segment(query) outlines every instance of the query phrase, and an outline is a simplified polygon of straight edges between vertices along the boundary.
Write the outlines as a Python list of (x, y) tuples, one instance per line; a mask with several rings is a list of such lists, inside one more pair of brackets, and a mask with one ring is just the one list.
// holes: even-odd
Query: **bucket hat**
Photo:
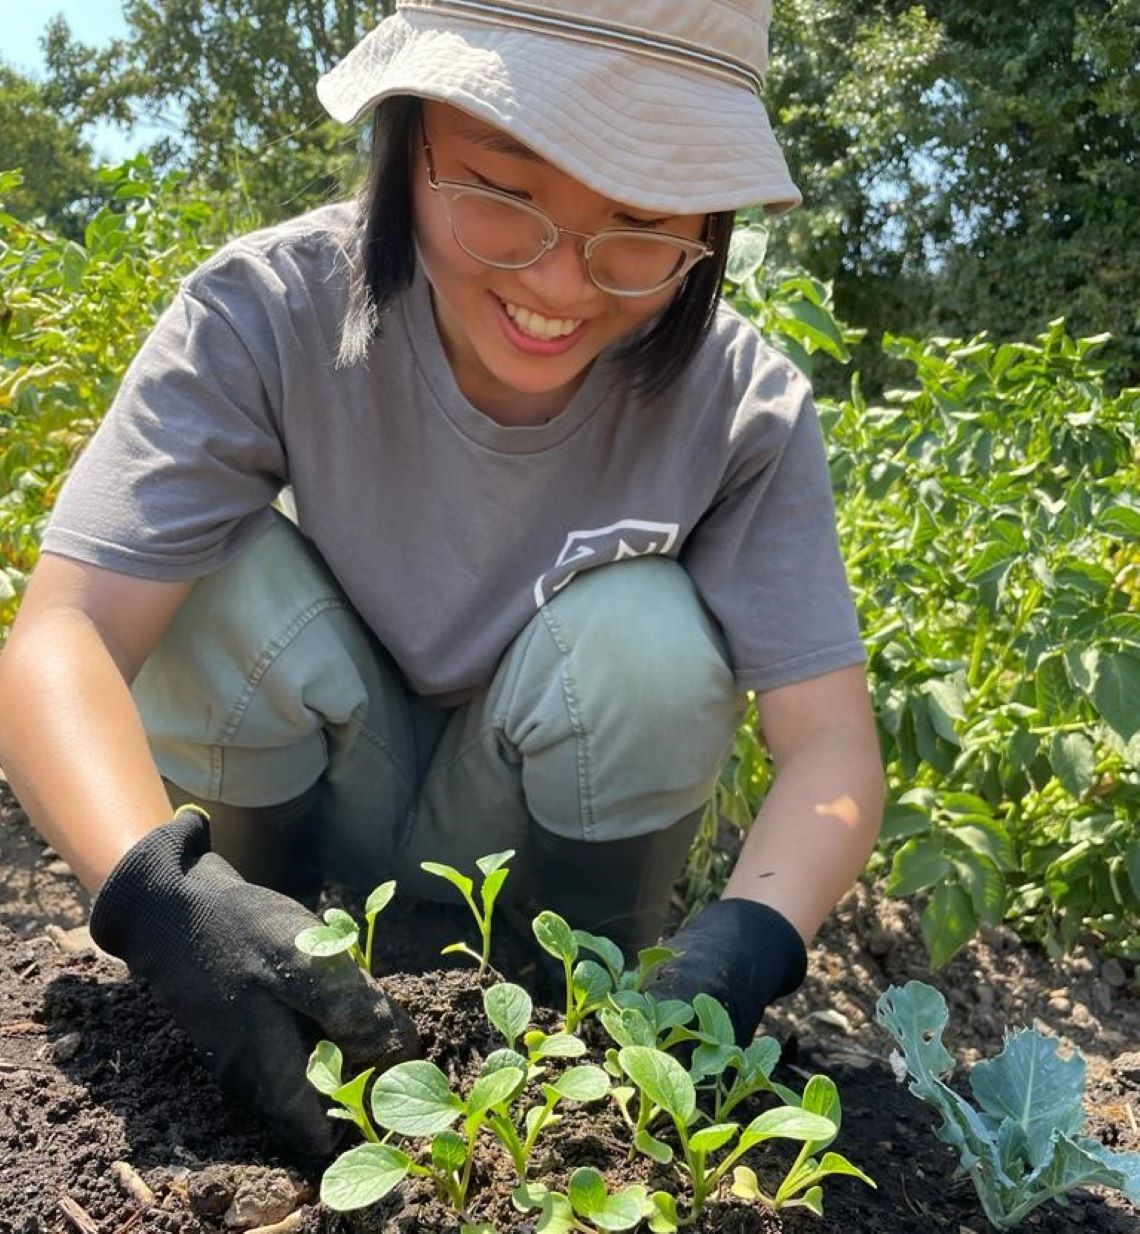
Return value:
[(775, 214), (800, 202), (761, 98), (767, 63), (771, 0), (560, 0), (544, 5), (503, 0), (398, 0), (396, 11), (365, 36), (347, 56), (321, 78), (316, 91), (325, 108), (337, 121), (352, 123), (386, 97), (410, 94), (451, 104), (507, 132), (561, 170), (602, 195), (636, 207), (682, 214), (733, 210), (760, 203)]

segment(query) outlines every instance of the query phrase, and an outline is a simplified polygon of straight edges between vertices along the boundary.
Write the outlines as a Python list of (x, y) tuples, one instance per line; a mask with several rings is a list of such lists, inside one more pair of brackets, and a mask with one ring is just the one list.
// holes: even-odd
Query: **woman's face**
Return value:
[[(678, 291), (676, 284), (647, 296), (621, 297), (602, 291), (590, 280), (582, 253), (583, 240), (566, 235), (534, 265), (516, 270), (491, 267), (465, 253), (454, 240), (441, 194), (430, 188), (420, 132), (414, 131), (412, 170), (415, 233), (433, 295), (434, 310), (443, 343), (461, 391), (482, 412), (504, 423), (540, 423), (564, 408), (600, 352), (661, 312)], [(424, 101), (423, 124), (438, 178), (498, 188), (542, 209), (562, 227), (590, 234), (608, 227), (644, 227), (700, 240), (705, 229), (704, 215), (666, 216), (620, 204), (596, 193), (526, 149), (505, 133), (446, 104)]]

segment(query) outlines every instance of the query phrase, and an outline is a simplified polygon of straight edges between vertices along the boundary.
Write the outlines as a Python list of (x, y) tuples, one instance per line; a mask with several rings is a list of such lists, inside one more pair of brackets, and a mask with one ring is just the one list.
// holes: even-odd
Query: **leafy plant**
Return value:
[[(486, 1066), (465, 1099), (453, 1092), (440, 1069), (424, 1059), (395, 1065), (375, 1079), (370, 1098), (372, 1121), (391, 1133), (430, 1140), (430, 1162), (424, 1165), (391, 1143), (380, 1143), (374, 1129), (364, 1133), (369, 1142), (348, 1150), (334, 1161), (322, 1176), (321, 1201), (337, 1211), (348, 1211), (374, 1204), (409, 1174), (431, 1178), (460, 1214), (464, 1209), (475, 1157), (474, 1148), (480, 1130), (495, 1110), (502, 1108), (520, 1093), (526, 1079), (525, 1066)], [(318, 1050), (328, 1059), (327, 1043), (320, 1043)], [(453, 1131), (453, 1125), (461, 1120), (462, 1132)]]
[[(681, 1147), (683, 1169), (692, 1190), (691, 1210), (685, 1218), (679, 1217), (675, 1197), (660, 1191), (650, 1196), (656, 1210), (651, 1228), (664, 1234), (696, 1219), (726, 1174), (749, 1149), (775, 1138), (798, 1141), (805, 1146), (774, 1196), (769, 1196), (758, 1187), (751, 1170), (737, 1177), (739, 1191), (776, 1209), (801, 1205), (822, 1213), (822, 1179), (831, 1174), (850, 1174), (874, 1186), (870, 1179), (839, 1154), (828, 1154), (819, 1162), (812, 1154), (831, 1143), (838, 1131), (839, 1099), (833, 1085), (820, 1076), (806, 1097), (811, 1105), (785, 1105), (763, 1112), (742, 1129), (739, 1124), (718, 1122), (696, 1129), (697, 1109), (695, 1084), (680, 1062), (663, 1051), (649, 1046), (623, 1046), (618, 1052), (619, 1065), (636, 1087), (639, 1111), (634, 1131), (635, 1147), (663, 1165), (674, 1158), (671, 1146), (651, 1134), (649, 1128), (660, 1111), (668, 1114)], [(715, 1166), (708, 1158), (734, 1143), (734, 1147)], [(827, 1110), (827, 1114), (811, 1109), (812, 1104)]]
[(423, 870), (446, 880), (458, 889), (472, 912), (482, 940), (482, 949), (479, 954), (460, 941), (444, 947), (442, 954), (462, 953), (470, 956), (478, 962), (480, 976), (489, 965), (492, 929), (492, 915), (495, 902), (509, 873), (506, 863), (515, 856), (514, 849), (479, 857), (476, 863), (483, 876), (480, 892), (481, 907), (473, 900), (474, 881), (450, 866), (439, 862), (425, 861), (420, 864)]
[[(179, 280), (210, 251), (202, 235), (211, 213), (203, 203), (180, 199), (181, 174), (159, 176), (145, 157), (140, 157), (97, 171), (97, 191), (106, 201), (87, 225), (81, 243), (19, 219), (0, 206), (0, 639), (5, 633), (38, 555), (42, 532), (66, 474), (111, 401), (129, 363), (149, 329), (175, 293)], [(4, 170), (0, 174), (0, 203), (10, 202), (18, 193), (20, 174)]]
[(571, 1173), (567, 1195), (551, 1190), (540, 1184), (522, 1184), (512, 1194), (513, 1205), (524, 1213), (539, 1208), (542, 1214), (537, 1228), (543, 1234), (569, 1234), (572, 1230), (592, 1234), (594, 1230), (617, 1231), (631, 1229), (656, 1212), (645, 1187), (635, 1184), (613, 1192), (609, 1191), (601, 1174), (591, 1167), (580, 1167)]
[(348, 952), (364, 972), (371, 974), (373, 943), (376, 917), (391, 902), (396, 890), (396, 881), (388, 881), (376, 887), (368, 896), (364, 910), (366, 926), (366, 941), (362, 950), (359, 941), (359, 929), (356, 923), (344, 909), (333, 907), (323, 913), (324, 924), (307, 928), (296, 936), (295, 943), (299, 950), (308, 955), (322, 957)]
[(1062, 1059), (1057, 1041), (1029, 1028), (1010, 1035), (998, 1056), (975, 1064), (968, 1079), (977, 1109), (944, 1082), (955, 1062), (941, 1041), (949, 1014), (941, 993), (925, 983), (910, 981), (903, 988), (891, 987), (877, 1001), (877, 1018), (903, 1049), (891, 1056), (902, 1079), (909, 1071), (911, 1092), (934, 1107), (944, 1120), (936, 1135), (959, 1151), (963, 1170), (971, 1177), (988, 1220), (997, 1229), (1011, 1229), (1039, 1206), (1051, 1200), (1064, 1204), (1066, 1195), (1079, 1186), (1100, 1185), (1120, 1190), (1131, 1203), (1140, 1205), (1140, 1154), (1115, 1152), (1082, 1133), (1085, 1121), (1083, 1102), (1085, 1066), (1079, 1051)]
[[(638, 991), (656, 968), (676, 953), (663, 945), (646, 948), (639, 953), (637, 970), (623, 972), (624, 958), (620, 950), (611, 940), (579, 930), (573, 930), (561, 915), (545, 909), (533, 919), (532, 927), (536, 940), (545, 951), (563, 964), (566, 990), (565, 1031), (572, 1034), (584, 1018), (605, 1006), (612, 995), (619, 991)], [(578, 960), (582, 948), (595, 952), (603, 963), (588, 959)]]

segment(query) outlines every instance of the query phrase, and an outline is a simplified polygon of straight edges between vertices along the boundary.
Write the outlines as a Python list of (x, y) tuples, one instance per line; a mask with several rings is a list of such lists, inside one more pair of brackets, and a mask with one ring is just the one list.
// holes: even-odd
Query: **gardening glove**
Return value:
[(147, 979), (153, 992), (205, 1056), (206, 1064), (224, 1092), (255, 1107), (300, 1157), (322, 1157), (334, 1152), (344, 1125), (327, 1117), (322, 1099), (305, 1078), (307, 1059), (318, 1038), (329, 1037), (344, 1051), (347, 1066), (384, 1068), (417, 1052), (417, 1037), (408, 1016), (345, 954), (318, 959), (302, 954), (293, 943), (298, 932), (320, 921), (286, 895), (244, 881), (226, 861), (211, 851), (208, 821), (198, 810), (184, 809), (142, 838), (120, 860), (97, 895), (90, 920), (91, 938), (104, 950), (126, 961), (133, 975)]
[(796, 989), (804, 979), (807, 963), (806, 947), (799, 933), (783, 915), (768, 905), (745, 899), (731, 898), (713, 902), (664, 943), (679, 954), (654, 971), (645, 989), (657, 999), (676, 998), (690, 1003), (698, 993), (707, 993), (723, 1004), (732, 1020), (737, 1042), (743, 1049), (753, 1038), (768, 1003)]

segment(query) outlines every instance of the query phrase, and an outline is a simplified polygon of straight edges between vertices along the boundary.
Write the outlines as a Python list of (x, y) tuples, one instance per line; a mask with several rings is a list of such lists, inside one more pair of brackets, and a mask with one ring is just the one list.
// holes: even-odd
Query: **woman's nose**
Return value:
[(531, 266), (519, 271), (520, 277), (548, 307), (562, 309), (581, 305), (583, 299), (595, 296), (598, 290), (591, 280), (583, 250), (584, 240), (573, 233), (562, 232), (555, 245)]

